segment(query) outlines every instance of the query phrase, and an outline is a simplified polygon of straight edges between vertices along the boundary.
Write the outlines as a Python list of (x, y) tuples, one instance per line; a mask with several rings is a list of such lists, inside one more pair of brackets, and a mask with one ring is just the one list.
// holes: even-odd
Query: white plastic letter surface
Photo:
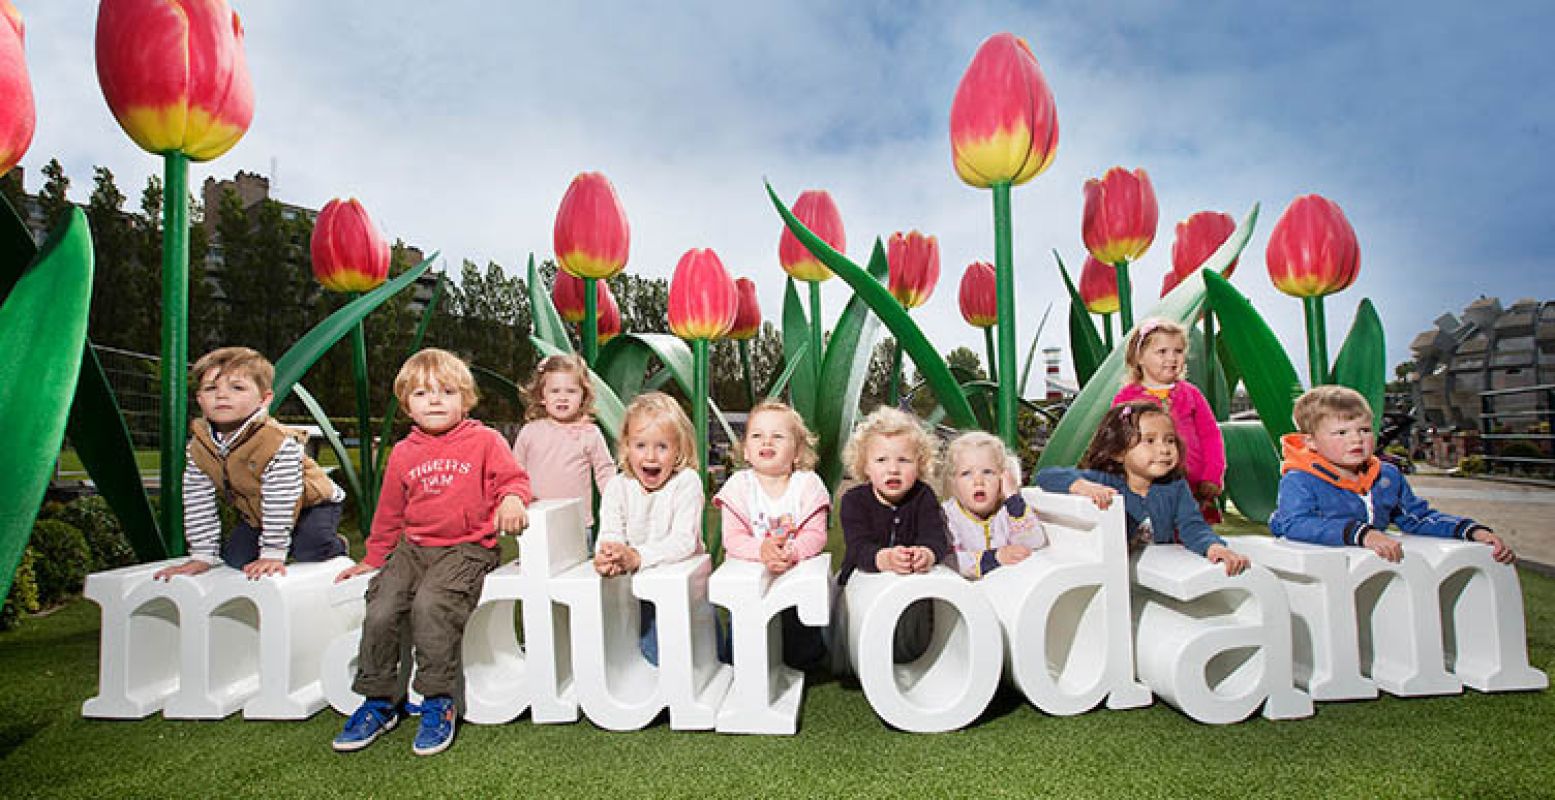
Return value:
[[(846, 615), (846, 639), (852, 664), (868, 701), (883, 720), (900, 729), (912, 732), (938, 732), (959, 729), (976, 720), (991, 699), (1001, 677), (1003, 648), (997, 616), (982, 592), (952, 569), (940, 564), (927, 574), (902, 575), (855, 572), (851, 575), (843, 593)], [(893, 664), (893, 643), (898, 620), (911, 604), (921, 600), (933, 602), (933, 634), (926, 651), (913, 662)]]
[(713, 573), (710, 584), (711, 601), (729, 610), (732, 624), (734, 672), (733, 683), (717, 714), (717, 731), (724, 733), (794, 734), (797, 729), (798, 708), (804, 685), (804, 674), (783, 664), (779, 614), (789, 608), (797, 608), (801, 623), (816, 627), (826, 626), (830, 611), (830, 554), (823, 554), (800, 563), (776, 579), (758, 562), (729, 559)]
[(1041, 519), (1049, 544), (1018, 565), (997, 568), (975, 584), (997, 614), (1003, 631), (1010, 678), (1034, 706), (1046, 713), (1063, 716), (1084, 713), (1105, 701), (1110, 709), (1133, 708), (1151, 704), (1151, 692), (1135, 680), (1130, 604), (1129, 570), (1122, 503), (1102, 511), (1086, 498), (1025, 489), (1025, 498)]
[(1290, 719), (1310, 716), (1314, 712), (1311, 697), (1293, 687), (1289, 609), (1279, 581), (1267, 570), (1254, 564), (1239, 576), (1226, 576), (1224, 568), (1178, 545), (1150, 545), (1139, 556), (1135, 566), (1140, 593), (1135, 599), (1138, 673), (1152, 691), (1195, 720), (1212, 724), (1238, 723), (1262, 707), (1266, 719)]

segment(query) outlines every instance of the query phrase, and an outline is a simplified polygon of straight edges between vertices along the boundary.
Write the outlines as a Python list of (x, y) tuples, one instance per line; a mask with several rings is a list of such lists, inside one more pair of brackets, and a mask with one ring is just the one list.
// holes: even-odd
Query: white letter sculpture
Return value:
[(829, 553), (801, 562), (776, 579), (760, 563), (729, 558), (712, 575), (709, 592), (712, 601), (730, 610), (734, 664), (733, 683), (717, 715), (717, 731), (724, 733), (795, 734), (797, 727), (798, 706), (803, 692), (804, 674), (782, 664), (780, 613), (789, 608), (797, 608), (801, 622), (811, 627), (825, 627), (829, 619), (831, 582)]

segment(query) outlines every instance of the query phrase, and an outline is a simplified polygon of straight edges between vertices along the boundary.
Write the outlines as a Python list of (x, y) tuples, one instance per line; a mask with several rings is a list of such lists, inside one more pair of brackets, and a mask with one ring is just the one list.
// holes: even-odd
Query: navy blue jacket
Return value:
[(1034, 482), (1038, 487), (1048, 492), (1067, 493), (1076, 479), (1083, 479), (1117, 489), (1124, 501), (1128, 539), (1132, 541), (1141, 525), (1148, 520), (1151, 528), (1151, 540), (1156, 543), (1180, 543), (1202, 557), (1212, 545), (1225, 543), (1204, 520), (1185, 480), (1179, 479), (1155, 482), (1146, 496), (1140, 496), (1128, 488), (1126, 478), (1122, 475), (1087, 469), (1048, 467), (1039, 471)]
[(1298, 541), (1335, 546), (1347, 545), (1361, 546), (1367, 532), (1395, 525), (1405, 533), (1446, 538), (1470, 539), (1474, 529), (1481, 526), (1474, 520), (1437, 511), (1413, 493), (1403, 475), (1391, 464), (1383, 462), (1371, 488), (1369, 509), (1361, 494), (1334, 485), (1309, 472), (1293, 469), (1283, 475), (1280, 482), (1276, 509), (1268, 523), (1274, 535)]

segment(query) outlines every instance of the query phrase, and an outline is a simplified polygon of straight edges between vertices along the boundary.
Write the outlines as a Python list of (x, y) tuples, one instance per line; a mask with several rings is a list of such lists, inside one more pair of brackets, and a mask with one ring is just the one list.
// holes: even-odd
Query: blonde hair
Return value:
[(634, 427), (639, 429), (650, 428), (661, 424), (669, 427), (677, 448), (676, 469), (698, 469), (696, 442), (691, 421), (676, 400), (661, 392), (647, 392), (636, 397), (626, 408), (617, 445), (617, 459), (620, 469), (634, 480), (638, 479), (631, 466), (628, 457), (629, 448), (628, 442)]
[(1362, 417), (1369, 421), (1373, 418), (1373, 411), (1363, 395), (1351, 388), (1337, 385), (1319, 385), (1300, 395), (1293, 407), (1292, 414), (1299, 432), (1310, 435), (1316, 433), (1316, 428), (1324, 419), (1332, 418), (1348, 419)]
[(204, 355), (195, 362), (192, 369), (197, 391), (206, 374), (214, 370), (218, 375), (228, 375), (243, 374), (253, 381), (261, 395), (272, 391), (274, 376), (274, 366), (270, 361), (257, 351), (247, 347), (231, 346), (218, 349)]
[(1130, 373), (1132, 382), (1141, 383), (1144, 379), (1140, 358), (1150, 339), (1154, 336), (1163, 334), (1175, 336), (1182, 340), (1186, 349), (1188, 341), (1188, 334), (1185, 327), (1175, 322), (1157, 317), (1142, 320), (1129, 337), (1125, 350), (1125, 363)]
[(582, 397), (580, 405), (580, 418), (589, 419), (593, 417), (595, 396), (587, 365), (583, 358), (576, 354), (546, 356), (536, 366), (534, 375), (521, 391), (525, 406), (525, 421), (534, 421), (547, 416), (543, 403), (543, 394), (546, 380), (554, 374), (571, 374), (576, 377), (582, 390)]
[(938, 452), (938, 442), (924, 427), (916, 417), (892, 407), (880, 405), (855, 427), (843, 453), (843, 461), (852, 477), (858, 480), (866, 480), (867, 453), (871, 440), (879, 437), (902, 436), (910, 437), (917, 455), (919, 479), (930, 485), (934, 484), (935, 469)]
[[(759, 413), (772, 413), (782, 416), (789, 427), (796, 444), (794, 470), (813, 470), (818, 460), (818, 454), (816, 449), (817, 437), (807, 428), (802, 417), (789, 405), (779, 400), (768, 399), (760, 402), (750, 410), (747, 416), (746, 435), (748, 437), (751, 425)], [(737, 458), (743, 464), (743, 446)]]
[(464, 361), (450, 352), (436, 348), (425, 348), (412, 355), (402, 366), (395, 379), (393, 387), (394, 393), (402, 406), (407, 406), (409, 397), (415, 389), (431, 385), (434, 381), (441, 386), (456, 388), (463, 399), (463, 409), (466, 413), (475, 406), (479, 398), (473, 375)]
[[(970, 431), (957, 436), (949, 442), (944, 450), (941, 493), (943, 497), (953, 495), (953, 486), (957, 462), (963, 457), (975, 450), (987, 450), (995, 453), (997, 462), (1003, 470), (1010, 470), (1011, 458), (1002, 440), (995, 436), (983, 431)], [(1018, 460), (1014, 472), (1019, 475)]]

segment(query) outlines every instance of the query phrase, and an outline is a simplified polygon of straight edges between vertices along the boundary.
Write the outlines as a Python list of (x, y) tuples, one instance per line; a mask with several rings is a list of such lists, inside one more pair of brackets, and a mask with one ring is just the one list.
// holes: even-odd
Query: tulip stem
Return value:
[(1108, 314), (1101, 314), (1105, 348), (1109, 354), (1113, 348), (1114, 336), (1111, 322), (1112, 316), (1109, 312)]
[[(1010, 182), (1000, 180), (992, 185), (994, 203), (997, 322), (998, 329), (997, 372), (1010, 377), (1016, 374), (1015, 355), (1015, 317)], [(1016, 403), (1017, 384), (1012, 380), (998, 384), (998, 433), (1012, 452), (1018, 450)]]
[(584, 278), (584, 303), (585, 315), (581, 332), (584, 360), (591, 369), (594, 365), (597, 357), (598, 347), (598, 329), (597, 324), (598, 318), (596, 278)]
[(984, 332), (985, 344), (988, 362), (988, 372), (989, 380), (993, 382), (998, 382), (998, 373), (996, 367), (996, 358), (997, 352), (994, 337), (994, 332), (992, 327), (985, 327)]
[(366, 344), (364, 326), (360, 320), (352, 327), (353, 367), (358, 419), (358, 435), (359, 467), (361, 491), (357, 501), (364, 531), (370, 525), (374, 514), (377, 489), (373, 479), (374, 465), (372, 454), (372, 439)]
[(1326, 344), (1326, 326), (1323, 300), (1321, 296), (1303, 298), (1303, 303), (1309, 354), (1309, 379), (1312, 387), (1328, 383)]
[(186, 552), (183, 525), (182, 479), (185, 466), (185, 437), (187, 429), (188, 371), (188, 333), (187, 329), (189, 257), (188, 178), (188, 159), (183, 152), (164, 153), (163, 258), (161, 359), (160, 474), (160, 506), (161, 530), (168, 555), (179, 556)]
[(811, 339), (810, 356), (812, 360), (813, 384), (816, 394), (811, 400), (812, 405), (816, 402), (823, 390), (821, 386), (823, 353), (822, 347), (823, 335), (821, 316), (821, 286), (820, 281), (808, 281), (811, 310)]
[(738, 341), (738, 346), (749, 407), (753, 409), (757, 402), (750, 355), (750, 343), (748, 339), (742, 339)]
[(1129, 264), (1127, 260), (1120, 260), (1114, 265), (1116, 270), (1120, 317), (1119, 336), (1120, 342), (1132, 329), (1134, 324), (1131, 298), (1131, 287), (1128, 270)]
[(891, 365), (888, 379), (886, 405), (895, 407), (899, 404), (903, 359), (903, 352), (900, 342), (893, 340)]
[(1218, 369), (1215, 340), (1215, 320), (1213, 310), (1206, 307), (1204, 314), (1204, 368), (1205, 391), (1209, 399), (1212, 411), (1218, 419), (1224, 419), (1226, 412), (1226, 399), (1219, 390), (1216, 377)]
[[(692, 419), (697, 450), (697, 462), (704, 494), (708, 488), (708, 432), (709, 342), (703, 338), (691, 339), (693, 352), (692, 409)], [(706, 549), (716, 561), (719, 542), (711, 536), (710, 526), (703, 525)]]

